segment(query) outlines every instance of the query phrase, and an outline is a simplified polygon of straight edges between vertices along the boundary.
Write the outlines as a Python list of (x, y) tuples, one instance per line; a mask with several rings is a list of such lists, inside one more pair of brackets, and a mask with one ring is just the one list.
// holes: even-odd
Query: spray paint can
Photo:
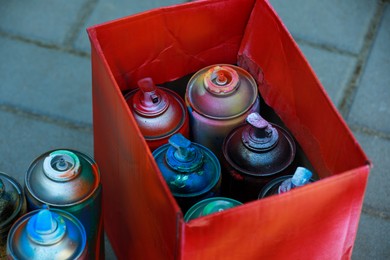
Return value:
[(215, 197), (206, 199), (200, 201), (192, 206), (187, 212), (184, 217), (185, 222), (187, 222), (193, 219), (204, 216), (223, 211), (237, 206), (242, 205), (242, 203), (238, 201), (229, 198), (223, 197)]
[(213, 153), (204, 146), (191, 142), (180, 134), (175, 134), (169, 139), (169, 143), (160, 147), (152, 153), (162, 174), (173, 195), (176, 199), (183, 212), (186, 212), (192, 205), (201, 200), (206, 198), (215, 196), (219, 194), (221, 175), (221, 169), (219, 161)]
[(42, 209), (30, 212), (22, 216), (12, 227), (8, 236), (7, 247), (7, 251), (9, 259), (35, 259), (39, 260), (66, 259), (87, 259), (87, 245), (85, 229), (79, 220), (72, 215), (64, 211), (56, 209)]
[(248, 72), (241, 68), (236, 66), (225, 64), (209, 66), (198, 71), (192, 76), (187, 85), (185, 98), (186, 104), (189, 110), (191, 135), (193, 141), (205, 146), (215, 153), (220, 160), (222, 157), (221, 146), (226, 135), (235, 127), (243, 123), (248, 114), (259, 111), (259, 101), (257, 85), (253, 78)]
[(8, 232), (15, 221), (26, 212), (26, 205), (25, 198), (23, 190), (21, 186), (15, 179), (8, 175), (4, 173), (0, 172), (0, 259), (6, 259), (6, 245)]
[(100, 182), (100, 174), (97, 165), (93, 159), (86, 155), (80, 152), (72, 150), (55, 150), (44, 153), (32, 162), (25, 176), (25, 190), (28, 209), (33, 210), (42, 208), (43, 205), (47, 205), (51, 208), (57, 208), (69, 212), (79, 219), (85, 228), (88, 242), (88, 255), (90, 259), (104, 259), (104, 236), (102, 210), (102, 188)]
[(224, 164), (225, 175), (228, 180), (229, 189), (229, 196), (243, 202), (257, 199), (259, 190), (268, 182), (277, 177), (293, 173), (292, 164), (295, 158), (296, 146), (293, 137), (284, 129), (277, 125), (269, 123), (257, 113), (252, 113), (247, 118), (247, 124), (243, 124), (232, 131), (226, 138), (223, 145)]
[(188, 113), (183, 100), (178, 94), (166, 88), (155, 86), (151, 78), (145, 78), (138, 81), (139, 89), (133, 90), (125, 96), (126, 101), (138, 125), (140, 130), (148, 144), (149, 148), (153, 151), (158, 147), (167, 143), (169, 138), (176, 133), (180, 133), (189, 138), (189, 124)]
[(264, 198), (272, 195), (281, 194), (289, 191), (298, 187), (300, 187), (315, 181), (311, 179), (312, 175), (312, 172), (304, 167), (297, 167), (296, 171), (295, 171), (294, 175), (290, 175), (282, 176), (273, 180), (263, 187), (261, 191), (258, 196), (258, 199)]

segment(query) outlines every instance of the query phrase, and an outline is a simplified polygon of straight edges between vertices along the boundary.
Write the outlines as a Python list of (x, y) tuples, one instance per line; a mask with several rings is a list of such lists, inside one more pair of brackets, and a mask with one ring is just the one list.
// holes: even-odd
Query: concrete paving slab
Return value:
[(366, 214), (362, 214), (360, 220), (358, 232), (352, 256), (352, 260), (382, 259), (390, 259), (390, 246), (388, 235), (390, 232), (390, 221), (388, 220), (372, 216)]
[(144, 11), (159, 7), (172, 5), (182, 3), (187, 1), (181, 0), (163, 0), (141, 1), (114, 0), (112, 1), (100, 1), (95, 8), (93, 12), (83, 28), (80, 32), (78, 37), (74, 45), (76, 49), (81, 51), (88, 52), (90, 51), (90, 46), (86, 30), (87, 27), (130, 15)]
[(305, 56), (308, 60), (331, 99), (333, 103), (337, 106), (341, 103), (345, 90), (352, 76), (357, 62), (357, 58), (353, 56), (340, 54), (338, 53), (332, 52), (319, 48), (315, 48), (303, 43), (298, 43)]
[(0, 165), (0, 170), (16, 178), (19, 183), (23, 185), (25, 173), (32, 161), (41, 154), (50, 150), (61, 148), (65, 148), (74, 149), (93, 156), (93, 137), (92, 130), (79, 131), (59, 125), (52, 124), (42, 121), (38, 121), (22, 114), (17, 114), (4, 111), (0, 106), (0, 117), (2, 137), (0, 140), (0, 152), (1, 156)]
[(18, 1), (14, 1), (0, 0), (0, 30), (15, 35), (20, 35), (24, 37), (53, 44), (63, 44), (67, 35), (77, 21), (78, 14), (88, 0), (72, 0), (62, 1), (40, 0)]
[(53, 49), (42, 48), (31, 44), (0, 37), (0, 76), (1, 80), (0, 97), (0, 104), (4, 103), (8, 104), (42, 114), (77, 122), (92, 124), (92, 112), (91, 75), (90, 62), (89, 58), (72, 55)]
[(342, 50), (358, 53), (361, 49), (363, 45), (365, 36), (368, 30), (371, 20), (374, 15), (378, 1), (368, 0), (358, 0), (360, 1), (350, 0), (341, 1), (335, 0), (324, 1), (318, 0), (296, 0), (292, 1), (274, 0), (269, 1), (276, 10), (289, 30), (295, 38), (306, 40), (313, 43), (329, 45)]
[(387, 4), (382, 21), (380, 25), (377, 37), (375, 41), (365, 69), (348, 118), (348, 123), (363, 125), (385, 132), (390, 133), (390, 93), (389, 89), (390, 77), (390, 50), (389, 46), (390, 40), (390, 5)]
[(384, 212), (390, 215), (390, 189), (387, 187), (390, 182), (390, 175), (388, 171), (390, 167), (390, 141), (376, 136), (368, 135), (355, 131), (355, 135), (358, 141), (362, 146), (367, 155), (372, 162), (374, 166), (370, 172), (367, 188), (365, 196), (364, 204), (374, 208), (379, 211)]

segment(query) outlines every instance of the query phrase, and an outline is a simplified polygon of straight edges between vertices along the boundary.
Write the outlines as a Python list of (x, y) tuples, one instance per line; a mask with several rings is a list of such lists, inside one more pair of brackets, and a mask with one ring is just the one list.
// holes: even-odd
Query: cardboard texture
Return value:
[[(102, 178), (105, 228), (118, 259), (347, 259), (351, 256), (358, 225), (370, 164), (368, 160), (345, 123), (336, 110), (298, 47), (268, 2), (263, 0), (199, 1), (153, 10), (88, 28), (91, 43), (94, 138), (95, 159), (100, 167)], [(152, 77), (156, 84), (166, 83), (183, 77), (209, 65), (219, 63), (238, 64), (249, 71), (257, 81), (262, 98), (275, 111), (295, 137), (321, 180), (288, 193), (248, 203), (226, 211), (196, 219), (186, 223), (149, 150), (123, 97), (124, 92), (135, 88), (137, 80), (147, 76)], [(183, 93), (186, 87), (184, 83), (180, 88)]]

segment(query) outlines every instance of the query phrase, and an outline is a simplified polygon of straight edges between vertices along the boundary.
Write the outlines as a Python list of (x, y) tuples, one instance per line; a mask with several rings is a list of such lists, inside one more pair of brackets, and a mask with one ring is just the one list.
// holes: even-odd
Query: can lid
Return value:
[(3, 230), (6, 226), (10, 226), (17, 217), (22, 213), (24, 201), (24, 197), (23, 192), (21, 187), (17, 181), (11, 177), (5, 174), (0, 172), (0, 230)]
[(169, 166), (175, 170), (180, 172), (189, 173), (194, 171), (202, 166), (203, 162), (203, 155), (201, 151), (200, 151), (198, 147), (192, 145), (191, 141), (185, 138), (182, 134), (178, 133), (173, 135), (168, 141), (171, 146), (168, 149), (166, 155), (166, 161)]
[(251, 127), (246, 127), (242, 134), (242, 140), (245, 146), (249, 148), (249, 149), (253, 149), (257, 150), (264, 151), (271, 149), (277, 144), (279, 135), (277, 130), (267, 121), (261, 117), (259, 113), (255, 112), (248, 115), (246, 120)]
[(27, 233), (30, 239), (36, 243), (42, 245), (51, 245), (56, 243), (60, 241), (64, 236), (66, 232), (66, 225), (64, 219), (59, 215), (47, 209), (41, 209), (38, 213), (31, 217), (27, 224)]
[(256, 83), (251, 75), (246, 71), (239, 67), (227, 64), (209, 66), (200, 70), (192, 76), (187, 85), (186, 92), (186, 103), (196, 112), (206, 117), (221, 120), (225, 120), (238, 117), (244, 114), (253, 107), (258, 97), (258, 92)]
[(232, 93), (239, 85), (239, 77), (237, 71), (230, 67), (226, 66), (214, 66), (208, 70), (205, 74), (204, 79), (204, 85), (207, 90), (214, 94), (220, 95), (224, 95)]
[(92, 196), (99, 187), (100, 181), (100, 176), (98, 168), (94, 160), (86, 155), (77, 151), (64, 149), (46, 152), (33, 161), (30, 165), (25, 176), (25, 183), (27, 195), (32, 197), (43, 204), (47, 204), (51, 206), (61, 207), (70, 206), (82, 202)]
[(70, 151), (64, 150), (58, 150), (51, 153), (44, 159), (43, 166), (43, 170), (47, 177), (53, 180), (58, 181), (66, 181), (70, 180), (74, 178), (79, 174), (81, 170), (80, 161), (76, 154)]
[(287, 192), (296, 187), (299, 187), (309, 183), (312, 176), (312, 172), (309, 170), (303, 167), (297, 167), (297, 168), (294, 174), (291, 178), (289, 178), (282, 182), (278, 189), (278, 193), (280, 194), (286, 192)]
[(136, 92), (134, 97), (133, 104), (134, 110), (138, 113), (144, 116), (154, 116), (158, 115), (162, 113), (167, 109), (169, 105), (169, 101), (165, 92), (157, 88), (153, 82), (152, 78), (148, 77), (142, 79), (138, 81), (138, 85), (140, 90)]
[(187, 212), (184, 217), (184, 219), (187, 223), (190, 220), (203, 216), (205, 216), (214, 213), (221, 212), (228, 209), (235, 207), (239, 205), (242, 205), (242, 203), (233, 199), (224, 197), (214, 197), (206, 199), (205, 199), (198, 202), (191, 207)]

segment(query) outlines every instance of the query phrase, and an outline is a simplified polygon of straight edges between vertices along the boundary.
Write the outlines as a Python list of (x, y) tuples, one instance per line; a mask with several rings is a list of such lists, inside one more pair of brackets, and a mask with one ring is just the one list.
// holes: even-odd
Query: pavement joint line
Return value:
[(375, 217), (388, 221), (390, 221), (390, 214), (386, 212), (379, 210), (372, 206), (367, 204), (363, 204), (362, 213)]
[(298, 38), (294, 38), (297, 43), (300, 44), (304, 44), (309, 46), (315, 48), (338, 54), (340, 54), (346, 56), (357, 58), (359, 54), (346, 50), (341, 49), (331, 45), (318, 43), (312, 42), (304, 39)]
[(372, 136), (378, 137), (390, 141), (390, 133), (387, 133), (377, 130), (364, 126), (356, 125), (349, 125), (349, 126), (353, 132), (354, 131), (359, 132), (367, 135)]
[(79, 57), (86, 58), (90, 59), (90, 53), (88, 52), (80, 51), (69, 47), (56, 45), (57, 44), (46, 43), (38, 40), (27, 38), (23, 36), (19, 35), (14, 35), (0, 30), (0, 36), (11, 40), (23, 42), (25, 43), (34, 45), (39, 47), (58, 51), (74, 55)]
[(90, 16), (94, 10), (98, 2), (98, 0), (90, 0), (85, 3), (83, 7), (81, 7), (79, 12), (76, 17), (78, 17), (75, 21), (75, 22), (71, 29), (70, 29), (65, 37), (64, 44), (67, 47), (72, 49), (73, 45), (77, 39), (78, 36), (81, 32), (87, 20)]
[(89, 133), (93, 133), (93, 128), (92, 124), (74, 121), (56, 116), (52, 115), (46, 115), (21, 107), (9, 104), (2, 103), (0, 106), (1, 111), (13, 114), (31, 119), (37, 121), (53, 124), (70, 129)]
[(385, 5), (383, 2), (379, 2), (376, 9), (375, 13), (372, 18), (368, 29), (364, 38), (364, 43), (359, 55), (353, 74), (344, 92), (343, 97), (338, 107), (340, 112), (343, 117), (347, 119), (348, 117), (353, 103), (358, 89), (359, 84), (363, 74), (365, 66), (367, 62), (379, 29), (379, 26), (382, 20), (385, 7)]

